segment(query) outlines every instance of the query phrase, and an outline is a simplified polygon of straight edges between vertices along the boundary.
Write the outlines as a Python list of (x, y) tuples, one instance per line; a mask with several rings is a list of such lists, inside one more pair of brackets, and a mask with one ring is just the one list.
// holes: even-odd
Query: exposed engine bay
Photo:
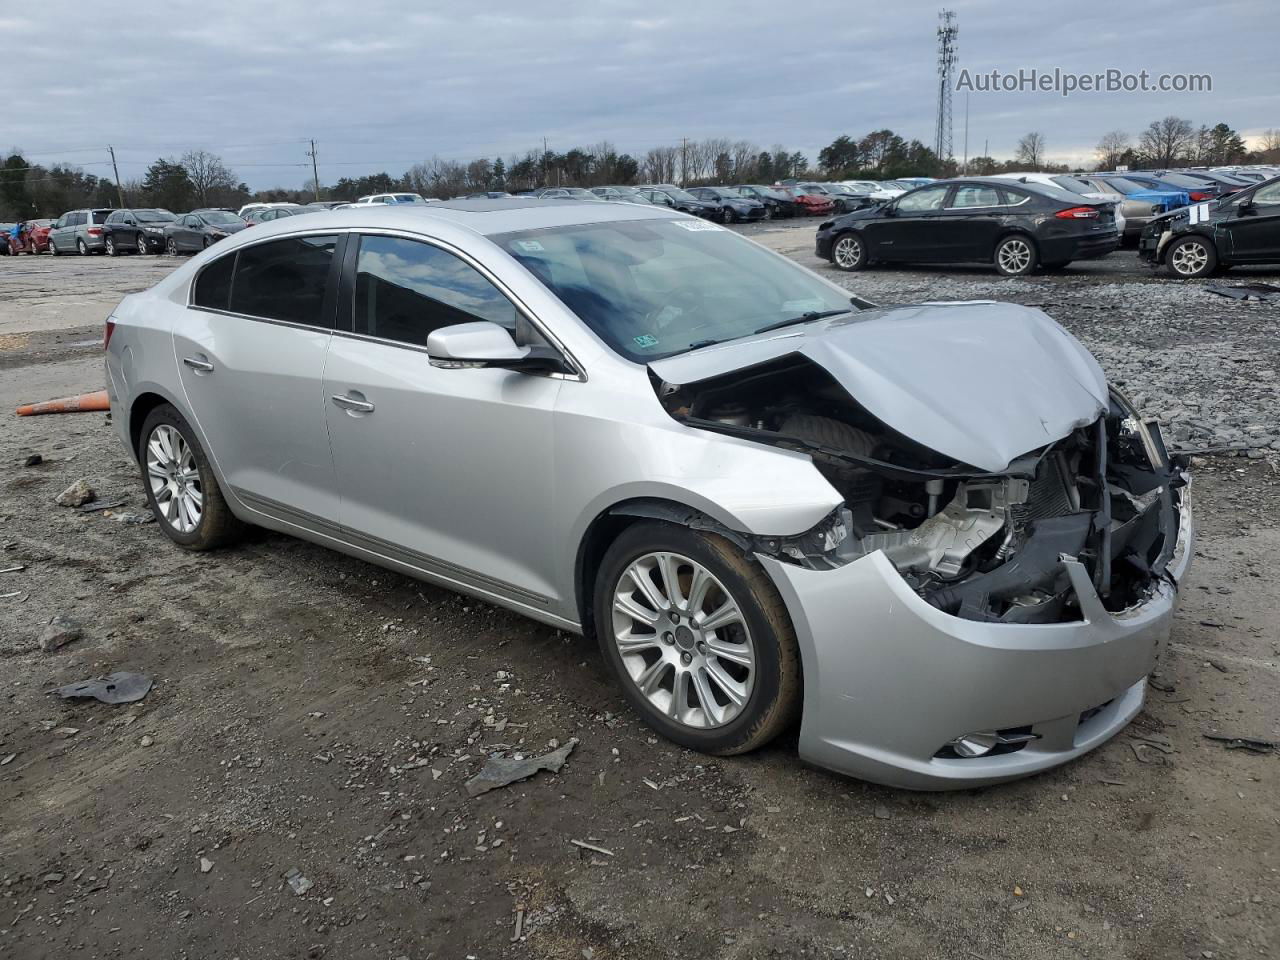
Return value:
[(1085, 565), (1106, 608), (1118, 612), (1143, 601), (1165, 573), (1176, 544), (1184, 463), (1171, 461), (1155, 424), (1139, 422), (1127, 401), (1113, 389), (1109, 408), (1100, 418), (1014, 460), (1000, 473), (985, 472), (950, 459), (896, 431), (862, 407), (822, 366), (794, 353), (749, 369), (678, 386), (654, 380), (661, 402), (674, 418), (688, 425), (808, 453), (817, 468), (845, 500), (843, 505), (814, 529), (798, 537), (751, 545), (787, 560), (816, 567), (838, 566), (881, 550), (921, 598), (946, 613), (972, 620), (1018, 623), (1066, 622), (1080, 619), (1080, 609), (1062, 560), (1071, 557)]

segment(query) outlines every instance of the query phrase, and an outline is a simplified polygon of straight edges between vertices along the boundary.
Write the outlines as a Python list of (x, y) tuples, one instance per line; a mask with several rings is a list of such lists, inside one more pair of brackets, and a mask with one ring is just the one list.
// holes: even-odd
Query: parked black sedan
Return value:
[(875, 262), (950, 262), (991, 263), (1003, 275), (1022, 276), (1041, 266), (1050, 269), (1062, 267), (1074, 260), (1101, 257), (1117, 248), (1119, 241), (1111, 202), (1092, 201), (1057, 187), (973, 179), (936, 182), (910, 191), (883, 205), (860, 209), (820, 224), (817, 236), (816, 254), (845, 271), (855, 271)]
[(683, 212), (711, 219), (719, 219), (720, 215), (717, 207), (711, 203), (698, 199), (682, 188), (671, 184), (655, 184), (640, 187), (640, 192), (651, 202), (670, 206)]
[(193, 211), (180, 216), (164, 227), (166, 253), (176, 255), (181, 252), (194, 252), (205, 248), (220, 240), (249, 226), (247, 222), (233, 213), (221, 210), (206, 209)]
[(765, 205), (769, 217), (774, 218), (793, 217), (804, 213), (796, 199), (792, 196), (782, 191), (763, 185), (742, 184), (732, 187), (742, 196), (758, 200)]
[(175, 215), (165, 209), (146, 208), (142, 209), (119, 209), (112, 212), (103, 223), (104, 247), (108, 257), (127, 252), (148, 253), (160, 253), (165, 247), (165, 227), (175, 220)]
[(720, 219), (726, 223), (741, 221), (757, 221), (766, 218), (767, 212), (764, 204), (756, 200), (744, 197), (728, 187), (695, 187), (688, 190), (691, 195), (716, 207)]
[(1250, 264), (1280, 264), (1280, 178), (1274, 178), (1251, 188), (1211, 201), (1194, 204), (1150, 220), (1139, 239), (1139, 257), (1153, 266), (1162, 266), (1174, 277), (1195, 278), (1207, 276), (1221, 267)]

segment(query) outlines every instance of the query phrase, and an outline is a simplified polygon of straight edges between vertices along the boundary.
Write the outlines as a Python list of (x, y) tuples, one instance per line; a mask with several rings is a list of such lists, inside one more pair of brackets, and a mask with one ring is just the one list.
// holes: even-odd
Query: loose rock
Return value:
[(66, 507), (79, 507), (96, 499), (96, 492), (86, 479), (79, 479), (59, 495), (55, 501), (60, 505)]

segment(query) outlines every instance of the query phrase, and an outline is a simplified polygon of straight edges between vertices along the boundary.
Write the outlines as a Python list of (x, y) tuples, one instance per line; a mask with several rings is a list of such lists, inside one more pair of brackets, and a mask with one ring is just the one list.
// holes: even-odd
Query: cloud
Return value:
[[(220, 152), (251, 186), (298, 185), (309, 173), (298, 140), (317, 139), (322, 178), (406, 169), (415, 158), (505, 156), (548, 143), (559, 150), (607, 139), (625, 152), (711, 136), (782, 145), (812, 157), (836, 136), (888, 127), (905, 136), (933, 142), (937, 3), (905, 2), (870, 17), (819, 0), (794, 0), (783, 8), (758, 0), (705, 0), (696, 4), (656, 0), (606, 0), (567, 8), (494, 0), (481, 9), (368, 0), (355, 4), (333, 0), (260, 2), (173, 0), (158, 17), (100, 5), (78, 5), (72, 18), (59, 5), (32, 6), (0, 24), (11, 59), (26, 50), (71, 49), (114, 51), (94, 61), (93, 82), (45, 70), (23, 80), (21, 96), (8, 96), (0, 113), (6, 139), (47, 160), (88, 161), (88, 154), (57, 154), (98, 142), (115, 144), (125, 177), (138, 176), (153, 159), (200, 147)], [(1114, 6), (1101, 17), (984, 0), (958, 1), (960, 64), (974, 71), (1030, 67), (1088, 72), (1109, 69), (1212, 73), (1212, 94), (973, 94), (968, 97), (968, 152), (1010, 155), (1022, 133), (1043, 131), (1051, 158), (1085, 158), (1101, 133), (1118, 128), (1134, 134), (1166, 113), (1253, 131), (1274, 125), (1274, 91), (1280, 88), (1280, 61), (1255, 27), (1275, 19), (1270, 2), (1244, 0), (1157, 14), (1140, 4)], [(962, 152), (966, 96), (954, 95), (954, 144)]]

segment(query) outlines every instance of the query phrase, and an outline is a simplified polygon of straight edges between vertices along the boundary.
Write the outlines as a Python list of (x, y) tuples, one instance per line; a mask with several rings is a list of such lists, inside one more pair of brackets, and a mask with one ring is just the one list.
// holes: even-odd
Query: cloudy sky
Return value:
[[(435, 2), (243, 0), (96, 3), (56, 0), (48, 3), (11, 3), (0, 12), (0, 46), (7, 62), (5, 95), (0, 103), (0, 148), (17, 147), (39, 162), (69, 161), (106, 176), (105, 144), (116, 146), (123, 179), (139, 178), (150, 161), (198, 147), (218, 152), (251, 187), (296, 186), (311, 177), (304, 139), (317, 140), (322, 182), (385, 169), (394, 174), (434, 154), (454, 160), (521, 153), (546, 139), (554, 150), (608, 140), (623, 152), (711, 136), (785, 145), (810, 157), (842, 132), (855, 136), (883, 127), (933, 143), (937, 3), (852, 4), (825, 0), (683, 0), (605, 0), (559, 5), (495, 1), (465, 5)], [(971, 93), (967, 153), (1009, 156), (1022, 133), (1042, 131), (1050, 160), (1086, 161), (1100, 134), (1112, 129), (1135, 132), (1170, 112), (1207, 125), (1222, 121), (1249, 135), (1280, 124), (1280, 33), (1273, 0), (1239, 0), (1170, 7), (1168, 3), (1052, 4), (957, 0), (960, 65), (975, 73), (1031, 68), (1092, 73), (1108, 70), (1210, 73), (1212, 93)], [(955, 95), (955, 154), (964, 149), (965, 94)]]

